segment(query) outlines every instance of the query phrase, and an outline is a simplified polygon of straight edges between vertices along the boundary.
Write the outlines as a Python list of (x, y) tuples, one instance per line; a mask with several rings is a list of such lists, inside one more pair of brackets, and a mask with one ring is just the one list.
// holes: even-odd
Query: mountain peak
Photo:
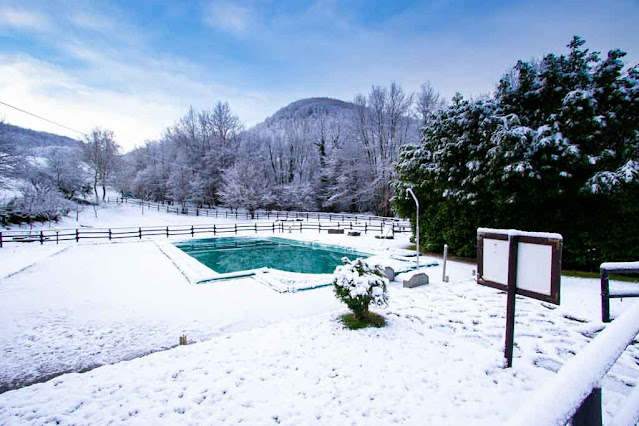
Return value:
[(264, 121), (268, 124), (279, 121), (294, 119), (304, 119), (315, 116), (324, 115), (331, 115), (343, 113), (343, 111), (352, 111), (357, 107), (352, 103), (333, 98), (323, 97), (314, 97), (297, 100), (282, 108)]

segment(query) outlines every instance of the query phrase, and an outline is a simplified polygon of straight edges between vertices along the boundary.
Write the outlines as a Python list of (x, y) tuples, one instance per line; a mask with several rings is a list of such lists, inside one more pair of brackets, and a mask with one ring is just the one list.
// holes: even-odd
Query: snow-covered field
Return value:
[[(450, 283), (441, 283), (442, 266), (428, 269), (431, 285), (405, 290), (398, 281), (390, 284), (390, 304), (385, 312), (387, 328), (347, 331), (335, 319), (346, 308), (334, 298), (331, 287), (290, 294), (280, 294), (249, 278), (192, 286), (151, 240), (108, 244), (6, 245), (0, 252), (0, 389), (11, 389), (58, 376), (48, 381), (0, 394), (0, 424), (55, 422), (89, 424), (125, 421), (129, 423), (184, 423), (383, 424), (494, 424), (508, 419), (551, 374), (601, 330), (598, 280), (562, 277), (562, 305), (558, 307), (525, 298), (518, 299), (514, 369), (502, 369), (505, 293), (475, 284), (472, 273), (476, 266), (452, 261), (447, 267)], [(82, 212), (79, 224), (70, 218), (56, 227), (94, 226), (99, 227), (208, 223), (221, 223), (210, 218), (185, 217), (121, 206), (108, 206), (93, 219), (93, 210)], [(603, 381), (606, 417), (610, 416), (639, 377), (639, 346), (631, 346)], [(358, 237), (307, 232), (280, 235), (370, 250), (408, 247), (407, 234), (385, 242), (366, 236)], [(637, 299), (613, 300), (613, 313), (617, 314)], [(176, 346), (182, 333), (194, 344), (161, 351)]]

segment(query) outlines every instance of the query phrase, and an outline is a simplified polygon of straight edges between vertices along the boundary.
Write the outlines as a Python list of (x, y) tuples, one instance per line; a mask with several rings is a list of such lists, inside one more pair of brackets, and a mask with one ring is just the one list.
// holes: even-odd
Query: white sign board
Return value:
[(507, 285), (508, 277), (508, 257), (509, 245), (507, 240), (501, 240), (486, 238), (483, 241), (483, 261), (483, 278), (489, 281), (495, 282), (500, 284)]
[(551, 296), (552, 286), (552, 246), (519, 242), (518, 245), (517, 268), (517, 279), (516, 284), (518, 289), (520, 289)]
[(559, 304), (559, 289), (560, 283), (562, 236), (558, 234), (523, 232), (524, 231), (478, 228), (478, 270), (477, 283), (505, 290), (510, 286), (509, 277), (509, 268), (515, 269), (510, 277), (516, 289), (518, 294), (543, 300), (553, 303)]

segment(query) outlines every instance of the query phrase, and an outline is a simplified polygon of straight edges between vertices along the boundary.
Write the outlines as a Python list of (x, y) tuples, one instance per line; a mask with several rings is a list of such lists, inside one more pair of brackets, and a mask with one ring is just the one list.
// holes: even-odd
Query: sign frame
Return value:
[[(528, 297), (559, 305), (560, 301), (561, 260), (563, 237), (558, 234), (532, 233), (514, 230), (506, 230), (479, 228), (477, 232), (478, 269), (477, 274), (477, 283), (507, 292), (507, 304), (505, 342), (504, 357), (508, 368), (512, 367), (512, 363), (514, 343), (515, 307), (517, 294)], [(547, 246), (551, 246), (550, 285), (549, 294), (526, 290), (517, 287), (519, 243), (524, 243)], [(484, 278), (484, 243), (485, 239), (490, 239), (507, 242), (508, 246), (507, 271), (507, 284), (492, 281)]]
[(561, 238), (543, 236), (523, 235), (519, 233), (510, 234), (506, 232), (502, 233), (493, 231), (482, 231), (480, 227), (477, 238), (478, 242), (477, 249), (477, 283), (504, 291), (508, 291), (509, 285), (496, 282), (484, 278), (483, 274), (484, 270), (484, 258), (483, 247), (485, 239), (491, 239), (503, 241), (509, 241), (509, 259), (508, 263), (509, 277), (510, 282), (510, 270), (515, 269), (514, 279), (516, 287), (517, 253), (519, 243), (526, 243), (538, 245), (550, 246), (552, 251), (550, 286), (550, 294), (545, 294), (519, 288), (516, 288), (516, 294), (558, 305), (560, 304), (560, 291), (562, 252), (562, 248), (563, 242)]

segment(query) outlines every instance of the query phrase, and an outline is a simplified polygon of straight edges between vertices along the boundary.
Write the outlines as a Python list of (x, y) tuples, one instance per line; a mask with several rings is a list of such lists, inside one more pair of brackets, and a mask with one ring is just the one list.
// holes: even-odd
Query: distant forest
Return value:
[(146, 200), (252, 209), (264, 208), (361, 212), (416, 218), (414, 204), (405, 191), (411, 186), (420, 200), (421, 240), (425, 249), (438, 251), (446, 242), (455, 254), (474, 257), (477, 226), (560, 232), (565, 238), (564, 263), (570, 267), (595, 269), (602, 260), (631, 260), (639, 258), (639, 88), (639, 71), (623, 62), (624, 52), (614, 49), (603, 56), (586, 48), (583, 40), (575, 36), (564, 54), (549, 54), (540, 59), (518, 62), (497, 82), (494, 93), (467, 100), (458, 93), (447, 103), (428, 82), (415, 93), (405, 91), (398, 83), (372, 87), (368, 94), (359, 94), (350, 102), (327, 98), (311, 98), (293, 102), (259, 124), (247, 130), (226, 101), (215, 102), (211, 110), (190, 110), (164, 131), (162, 137), (123, 155), (112, 131), (95, 127), (81, 142), (0, 124), (0, 218), (4, 223), (55, 219), (104, 199), (108, 185), (124, 194)]
[(357, 95), (352, 103), (326, 98), (314, 98), (295, 101), (251, 129), (245, 130), (226, 102), (218, 102), (212, 110), (202, 111), (189, 110), (185, 116), (165, 131), (161, 140), (150, 142), (125, 156), (117, 185), (119, 189), (144, 200), (186, 202), (209, 205), (221, 204), (253, 210), (257, 208), (275, 208), (288, 210), (370, 212), (383, 215), (392, 215), (390, 200), (393, 194), (390, 185), (400, 146), (418, 144), (420, 136), (420, 129), (430, 113), (442, 105), (439, 95), (426, 83), (418, 93), (407, 93), (396, 82), (387, 87), (374, 86), (368, 95)]

